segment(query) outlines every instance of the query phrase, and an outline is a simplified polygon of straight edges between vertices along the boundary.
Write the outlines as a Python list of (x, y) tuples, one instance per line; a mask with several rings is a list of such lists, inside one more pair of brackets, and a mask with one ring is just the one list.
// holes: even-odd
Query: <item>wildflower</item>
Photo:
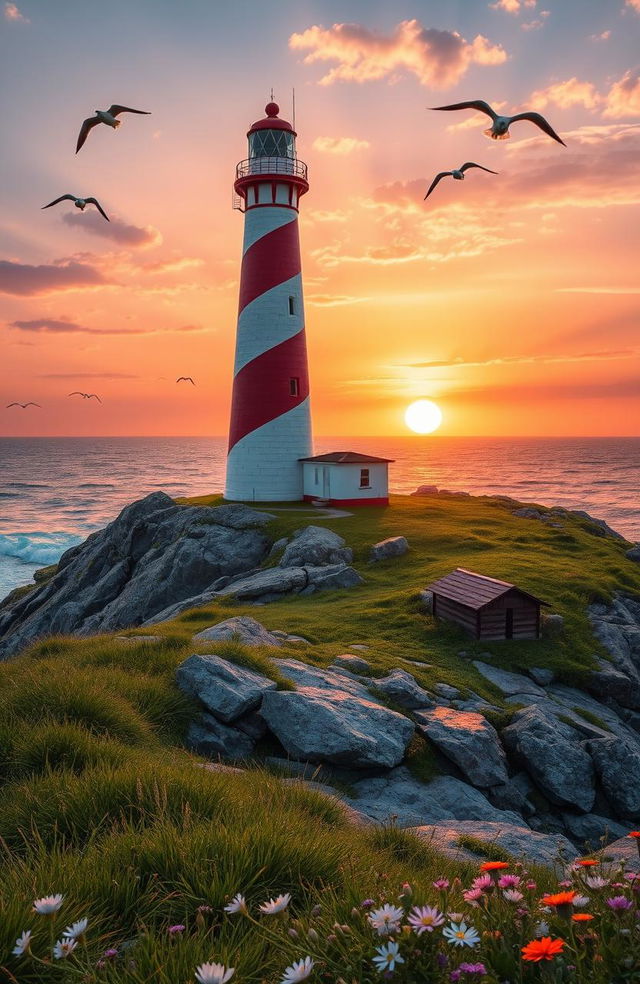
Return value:
[(587, 876), (584, 880), (585, 885), (592, 889), (600, 889), (604, 888), (608, 886), (608, 881), (604, 878), (600, 876)]
[(462, 975), (460, 970), (453, 970), (449, 975), (449, 981), (453, 984), (457, 984), (460, 980)]
[(472, 883), (472, 888), (481, 890), (482, 891), (488, 891), (492, 890), (494, 886), (494, 882), (490, 874), (483, 874), (483, 875), (475, 878)]
[(444, 928), (443, 935), (451, 945), (475, 947), (479, 942), (480, 938), (478, 933), (473, 926), (467, 926), (465, 922), (454, 923), (453, 921), (450, 926)]
[(632, 838), (638, 840), (640, 840), (640, 831), (632, 831), (627, 834), (627, 837)]
[(582, 908), (586, 906), (590, 901), (588, 897), (580, 895), (577, 895), (573, 902), (573, 906), (578, 908)]
[(295, 962), (285, 970), (280, 984), (296, 984), (310, 976), (314, 967), (314, 962), (309, 955), (303, 959)]
[(524, 946), (521, 951), (524, 959), (533, 962), (539, 962), (543, 960), (551, 960), (563, 950), (565, 943), (561, 938), (555, 939), (547, 936), (538, 940), (532, 941)]
[(15, 946), (11, 953), (16, 956), (21, 956), (29, 952), (32, 933), (30, 930), (25, 930), (16, 941)]
[(222, 964), (209, 962), (198, 966), (195, 972), (196, 980), (201, 984), (226, 984), (231, 978), (235, 972), (235, 968), (227, 968)]
[(443, 891), (449, 888), (449, 883), (448, 879), (444, 878), (440, 878), (432, 883), (435, 888), (439, 890)]
[(316, 930), (312, 926), (307, 932), (308, 938), (315, 942), (319, 942), (319, 936)]
[(408, 917), (408, 921), (416, 934), (421, 936), (424, 931), (431, 933), (437, 927), (441, 926), (444, 922), (444, 916), (435, 908), (427, 906), (421, 907), (413, 907)]
[(393, 972), (396, 964), (404, 963), (404, 959), (399, 953), (399, 944), (395, 942), (391, 942), (375, 949), (378, 955), (373, 957), (373, 962), (379, 971)]
[(287, 907), (291, 899), (290, 893), (289, 893), (279, 895), (276, 899), (270, 899), (267, 903), (262, 903), (259, 907), (260, 911), (264, 914), (272, 915), (284, 911)]
[(531, 891), (535, 891), (537, 887), (537, 883), (533, 880), (529, 880), (526, 884), (526, 888)]
[(183, 933), (186, 927), (182, 924), (177, 924), (169, 927), (167, 931), (170, 936), (177, 936)]
[(479, 888), (473, 888), (463, 892), (463, 896), (464, 900), (472, 905), (477, 906), (479, 899), (484, 898), (484, 892)]
[(288, 935), (293, 939), (297, 939), (299, 935), (297, 930), (294, 928), (289, 928), (288, 931)]
[(367, 917), (371, 926), (376, 929), (379, 935), (387, 935), (399, 931), (400, 922), (404, 915), (404, 910), (388, 904), (386, 904), (380, 908), (372, 911)]
[(77, 945), (77, 939), (64, 939), (57, 941), (53, 949), (53, 955), (55, 959), (65, 959), (70, 956)]
[(549, 935), (549, 927), (548, 923), (544, 921), (540, 921), (536, 926), (534, 931), (537, 938), (545, 937)]
[(461, 922), (464, 918), (462, 913), (452, 912), (448, 912), (447, 915), (449, 919), (453, 922)]
[(224, 911), (230, 914), (241, 913), (244, 915), (248, 914), (248, 910), (245, 898), (242, 894), (238, 893), (233, 898), (230, 903), (224, 906)]
[(310, 914), (314, 919), (320, 916), (322, 912), (322, 908), (318, 903), (311, 908)]
[(119, 951), (115, 948), (109, 948), (104, 951), (103, 957), (107, 959), (115, 959), (118, 955)]
[(409, 898), (412, 894), (412, 887), (409, 882), (404, 882), (401, 888), (401, 897), (405, 897)]
[(514, 889), (510, 889), (503, 892), (503, 896), (507, 901), (515, 903), (522, 901), (524, 897), (522, 893)]
[(63, 935), (65, 938), (78, 939), (84, 935), (88, 926), (88, 918), (83, 918), (65, 929)]
[(39, 914), (46, 915), (52, 914), (60, 909), (64, 896), (60, 894), (39, 898), (33, 902), (33, 910)]
[(480, 871), (487, 872), (503, 870), (509, 867), (509, 863), (502, 861), (490, 861), (484, 863), (480, 865)]
[(498, 886), (503, 889), (510, 888), (516, 888), (520, 885), (521, 881), (520, 876), (507, 874), (500, 877), (498, 881)]
[(615, 911), (623, 911), (632, 908), (633, 903), (624, 896), (615, 896), (606, 900), (606, 903), (608, 907)]
[(375, 904), (375, 900), (367, 898), (361, 902), (361, 907), (366, 909), (371, 907)]
[(594, 918), (593, 915), (586, 913), (576, 913), (572, 915), (572, 921), (577, 922), (585, 922), (590, 921)]
[(544, 896), (541, 901), (544, 905), (552, 907), (556, 909), (560, 915), (566, 915), (571, 912), (575, 899), (579, 897), (576, 891), (567, 891), (559, 893)]
[(576, 867), (587, 868), (595, 866), (599, 864), (599, 861), (594, 859), (577, 859), (574, 863)]
[(458, 969), (464, 973), (472, 975), (475, 974), (483, 975), (487, 973), (485, 965), (481, 962), (473, 964), (464, 962), (460, 964)]

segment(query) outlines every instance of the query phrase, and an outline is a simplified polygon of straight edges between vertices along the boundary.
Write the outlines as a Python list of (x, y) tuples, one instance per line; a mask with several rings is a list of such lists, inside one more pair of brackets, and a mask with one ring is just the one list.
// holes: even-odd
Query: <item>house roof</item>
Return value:
[(477, 611), (489, 604), (508, 592), (513, 590), (539, 604), (546, 605), (547, 603), (511, 583), (493, 578), (462, 568), (457, 568), (453, 572), (434, 582), (428, 586), (428, 590)]
[(345, 451), (341, 452), (334, 452), (298, 459), (303, 462), (321, 462), (337, 464), (349, 464), (360, 463), (364, 464), (371, 463), (393, 463), (393, 459), (372, 456), (351, 451)]

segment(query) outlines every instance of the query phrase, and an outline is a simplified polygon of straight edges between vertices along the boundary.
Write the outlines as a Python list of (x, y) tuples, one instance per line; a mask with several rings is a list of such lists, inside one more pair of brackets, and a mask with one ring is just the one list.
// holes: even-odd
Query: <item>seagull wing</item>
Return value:
[(75, 391), (67, 395), (69, 396), (78, 395), (83, 396), (85, 395), (81, 392), (79, 391)]
[(432, 109), (448, 111), (466, 109), (473, 109), (486, 114), (493, 120), (497, 119), (497, 114), (485, 100), (473, 100), (437, 107), (431, 107)]
[(94, 204), (98, 210), (107, 221), (110, 221), (97, 199), (93, 197), (90, 197), (84, 200), (87, 201), (85, 202)]
[(22, 406), (22, 405), (16, 402), (13, 402), (6, 406), (6, 408), (10, 408), (16, 406)]
[(446, 176), (450, 176), (452, 172), (448, 171), (446, 172), (441, 172), (435, 176), (429, 189), (427, 193), (424, 198), (425, 201), (431, 194), (441, 179)]
[(567, 146), (564, 142), (554, 130), (545, 118), (540, 114), (536, 112), (525, 112), (516, 115), (510, 118), (510, 123), (521, 120), (526, 120), (533, 123), (549, 136), (564, 146)]
[(103, 403), (97, 394), (88, 394), (88, 398), (95, 398), (99, 401), (97, 402)]
[(65, 194), (56, 199), (47, 205), (46, 205), (41, 208), (45, 209), (53, 206), (64, 200), (76, 201), (76, 196), (69, 194)]
[(97, 116), (84, 119), (78, 138), (76, 150), (77, 154), (84, 144), (91, 129), (95, 126), (102, 122)]
[(471, 168), (478, 168), (483, 170), (489, 173), (495, 174), (499, 173), (485, 167), (474, 162), (466, 162), (458, 169), (462, 172), (466, 172), (465, 171)]
[(150, 115), (151, 113), (147, 111), (140, 111), (135, 109), (120, 105), (116, 104), (112, 104), (108, 110), (109, 114), (115, 117), (124, 112), (128, 112), (143, 115)]
[(31, 405), (36, 407), (40, 407), (41, 409), (41, 405), (32, 401), (27, 403), (23, 406), (26, 408), (26, 407)]

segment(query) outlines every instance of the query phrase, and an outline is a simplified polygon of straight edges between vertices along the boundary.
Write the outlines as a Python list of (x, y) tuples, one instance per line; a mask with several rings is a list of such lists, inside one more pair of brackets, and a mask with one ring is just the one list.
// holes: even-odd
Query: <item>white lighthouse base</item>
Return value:
[(300, 459), (312, 454), (310, 403), (307, 398), (303, 403), (251, 432), (237, 442), (228, 454), (224, 496), (227, 500), (248, 502), (257, 501), (298, 501), (303, 499), (303, 471)]

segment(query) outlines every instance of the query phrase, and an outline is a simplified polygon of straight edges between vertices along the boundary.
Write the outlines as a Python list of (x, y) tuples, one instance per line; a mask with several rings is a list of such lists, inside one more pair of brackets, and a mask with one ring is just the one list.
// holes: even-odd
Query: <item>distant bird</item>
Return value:
[(566, 145), (543, 116), (535, 112), (526, 112), (511, 116), (502, 116), (497, 114), (488, 103), (482, 100), (474, 100), (438, 107), (432, 107), (432, 109), (442, 111), (449, 111), (465, 109), (472, 109), (487, 114), (492, 120), (492, 127), (482, 132), (493, 140), (504, 140), (510, 137), (509, 128), (512, 123), (522, 120), (529, 121), (533, 123), (549, 136), (564, 146)]
[(42, 209), (47, 209), (57, 204), (62, 201), (67, 200), (73, 201), (76, 207), (83, 211), (87, 204), (93, 204), (107, 221), (110, 221), (97, 199), (95, 197), (79, 198), (71, 194), (67, 194), (61, 196), (47, 205), (43, 206)]
[(188, 377), (182, 376), (175, 380), (177, 384), (181, 381), (187, 381), (191, 382), (191, 384), (195, 386), (196, 385), (192, 377)]
[(478, 168), (493, 174), (498, 174), (498, 172), (493, 171), (481, 165), (471, 162), (465, 162), (460, 168), (449, 171), (440, 172), (434, 179), (425, 197), (425, 201), (429, 197), (441, 179), (447, 176), (451, 176), (456, 180), (464, 180), (465, 175), (464, 172), (471, 168)]
[(107, 111), (95, 110), (95, 116), (85, 119), (83, 123), (78, 137), (76, 154), (84, 144), (91, 129), (97, 125), (103, 123), (115, 129), (121, 125), (121, 122), (115, 118), (120, 114), (126, 112), (142, 115), (150, 115), (150, 112), (145, 111), (141, 111), (113, 103)]
[(83, 399), (88, 399), (95, 398), (98, 402), (102, 403), (100, 397), (96, 394), (91, 394), (78, 391), (75, 391), (67, 395), (70, 397), (74, 395), (79, 395), (83, 397)]
[(9, 404), (6, 408), (10, 408), (15, 406), (24, 409), (29, 406), (41, 407), (41, 405), (37, 403), (31, 401), (23, 404), (18, 402), (13, 402)]

